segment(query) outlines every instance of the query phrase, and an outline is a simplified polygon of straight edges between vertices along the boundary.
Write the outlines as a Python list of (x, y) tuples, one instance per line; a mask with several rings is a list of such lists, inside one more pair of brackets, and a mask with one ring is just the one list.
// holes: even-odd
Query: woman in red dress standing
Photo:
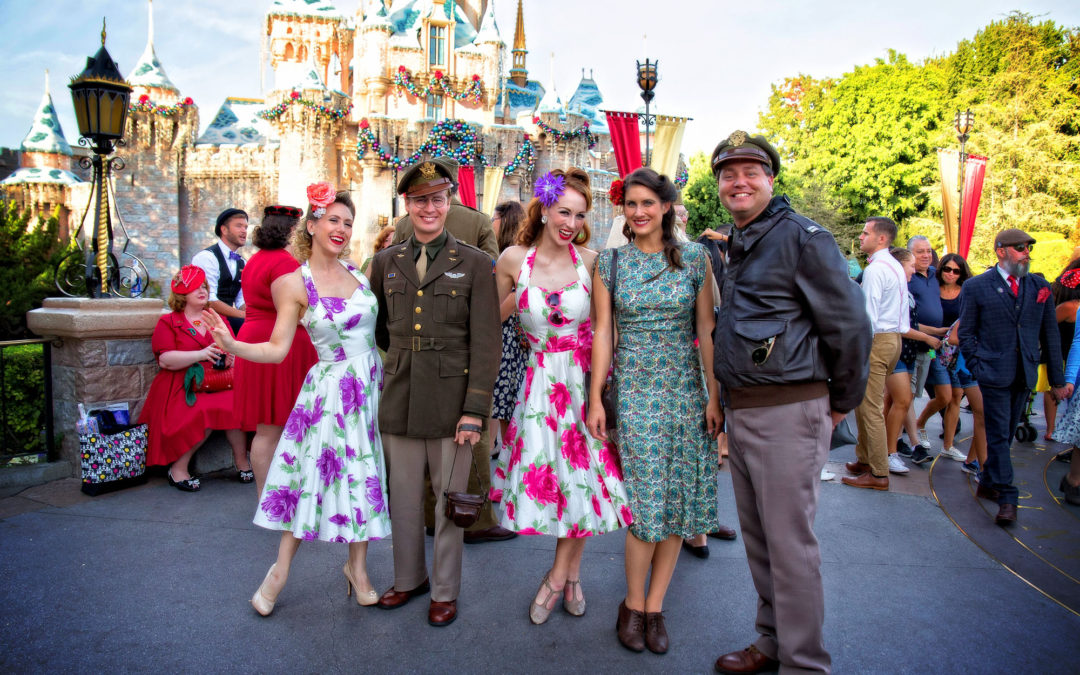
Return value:
[(185, 390), (185, 379), (190, 366), (202, 363), (207, 367), (225, 354), (216, 345), (200, 314), (207, 305), (209, 291), (203, 269), (188, 264), (172, 279), (168, 305), (173, 311), (159, 319), (152, 337), (152, 349), (162, 369), (153, 380), (138, 421), (149, 425), (148, 465), (169, 465), (168, 474), (170, 484), (183, 491), (193, 492), (200, 489), (200, 481), (189, 473), (189, 460), (213, 429), (224, 429), (238, 467), (246, 464), (244, 433), (238, 428), (232, 390), (209, 393), (188, 394)]
[[(256, 363), (237, 357), (234, 386), (236, 409), (240, 426), (246, 432), (254, 431), (250, 458), (253, 472), (240, 472), (240, 481), (249, 482), (253, 477), (260, 496), (277, 445), (308, 370), (319, 358), (305, 328), (298, 326), (289, 353), (281, 363)], [(236, 339), (251, 343), (261, 343), (270, 339), (277, 316), (272, 295), (284, 282), (283, 277), (298, 269), (299, 264), (287, 247), (293, 230), (303, 213), (299, 208), (275, 205), (265, 207), (262, 222), (253, 232), (253, 243), (259, 249), (246, 264), (242, 280), (243, 295), (246, 301), (246, 318)]]

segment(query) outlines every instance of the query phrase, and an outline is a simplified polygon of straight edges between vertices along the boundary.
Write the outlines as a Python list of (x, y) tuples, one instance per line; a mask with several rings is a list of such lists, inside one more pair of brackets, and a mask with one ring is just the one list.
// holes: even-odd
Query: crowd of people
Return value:
[[(379, 232), (373, 250), (360, 269), (349, 258), (355, 209), (349, 195), (324, 182), (308, 186), (308, 209), (269, 205), (252, 237), (258, 251), (246, 262), (237, 252), (247, 237), (247, 213), (229, 208), (216, 221), (218, 241), (177, 273), (152, 345), (161, 366), (141, 415), (151, 428), (149, 463), (168, 466), (169, 483), (186, 492), (201, 489), (187, 462), (212, 429), (225, 429), (240, 480), (257, 485), (256, 525), (282, 532), (273, 562), (250, 602), (259, 615), (271, 615), (302, 540), (347, 543), (343, 572), (356, 603), (393, 610), (429, 593), (428, 624), (445, 627), (457, 618), (463, 544), (536, 534), (554, 537), (554, 555), (527, 610), (531, 622), (542, 625), (559, 603), (573, 617), (587, 611), (581, 570), (587, 538), (625, 528), (625, 593), (616, 615), (616, 638), (626, 649), (664, 654), (670, 647), (663, 606), (681, 549), (707, 558), (707, 536), (735, 539), (717, 514), (717, 468), (728, 458), (741, 533), (758, 599), (755, 642), (716, 659), (719, 673), (754, 673), (782, 667), (828, 673), (832, 664), (823, 640), (824, 596), (814, 524), (822, 475), (835, 425), (853, 410), (860, 433), (845, 485), (888, 491), (889, 477), (934, 458), (925, 424), (937, 412), (945, 418), (942, 454), (978, 478), (978, 495), (999, 501), (998, 523), (1016, 522), (1009, 442), (1042, 354), (1053, 398), (1068, 398), (1080, 366), (1080, 348), (1072, 349), (1064, 367), (1059, 343), (1071, 344), (1080, 293), (1080, 262), (1051, 285), (1026, 273), (1033, 240), (1019, 230), (1004, 230), (994, 244), (1000, 265), (977, 277), (955, 253), (937, 261), (925, 236), (893, 249), (898, 226), (886, 217), (870, 218), (859, 240), (869, 260), (857, 284), (829, 231), (794, 211), (785, 197), (772, 194), (781, 159), (767, 139), (737, 131), (718, 143), (710, 161), (720, 200), (735, 222), (729, 233), (708, 231), (695, 243), (685, 236), (686, 213), (672, 180), (646, 167), (630, 173), (610, 195), (622, 214), (604, 250), (590, 249), (593, 188), (586, 170), (554, 169), (537, 180), (531, 202), (499, 204), (492, 220), (457, 201), (457, 163), (441, 157), (408, 168), (397, 185), (408, 215)], [(393, 535), (394, 583), (380, 595), (366, 570), (367, 543)], [(1072, 406), (1052, 433), (1058, 441), (1080, 446), (1080, 406)], [(954, 447), (963, 398), (974, 412), (974, 440), (966, 454)], [(1080, 497), (1080, 472), (1077, 461), (1061, 486), (1070, 502)], [(925, 386), (932, 398), (917, 416), (911, 402)], [(434, 561), (425, 562), (425, 529), (432, 538)]]

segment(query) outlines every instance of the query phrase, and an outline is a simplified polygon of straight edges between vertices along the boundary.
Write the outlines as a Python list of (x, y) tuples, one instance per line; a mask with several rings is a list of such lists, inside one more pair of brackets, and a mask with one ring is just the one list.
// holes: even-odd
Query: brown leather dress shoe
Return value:
[(619, 605), (616, 629), (619, 642), (626, 648), (632, 651), (640, 652), (646, 648), (645, 635), (645, 615), (642, 611), (631, 610), (625, 606), (625, 600)]
[(845, 467), (848, 472), (857, 475), (868, 473), (870, 473), (870, 465), (857, 461), (845, 463)]
[(889, 477), (879, 477), (875, 476), (871, 473), (867, 472), (854, 477), (842, 477), (842, 483), (853, 487), (871, 489), (885, 491), (889, 489)]
[(428, 615), (428, 623), (433, 626), (440, 627), (446, 626), (452, 623), (456, 618), (456, 600), (444, 602), (431, 600)]
[(998, 490), (990, 487), (978, 484), (975, 495), (979, 498), (990, 500), (996, 502), (999, 498), (1000, 494)]
[(709, 537), (725, 540), (735, 540), (737, 537), (737, 531), (734, 529), (721, 524), (717, 528), (715, 531), (707, 533)]
[(999, 510), (995, 518), (996, 525), (1006, 526), (1015, 524), (1017, 520), (1017, 505), (1006, 503), (999, 506)]
[(736, 675), (753, 673), (770, 672), (777, 670), (780, 663), (775, 659), (768, 657), (759, 651), (754, 644), (745, 649), (723, 655), (715, 661), (714, 668), (717, 672)]
[(399, 591), (392, 587), (385, 592), (377, 602), (377, 606), (382, 609), (395, 609), (404, 605), (415, 596), (422, 595), (430, 591), (430, 585), (429, 580), (425, 579), (419, 586), (409, 591)]
[(464, 532), (464, 544), (473, 544), (507, 540), (515, 538), (518, 534), (500, 526), (495, 526), (484, 530), (470, 531)]
[(669, 641), (662, 612), (645, 612), (645, 622), (644, 641), (649, 650), (657, 654), (663, 654), (668, 651)]

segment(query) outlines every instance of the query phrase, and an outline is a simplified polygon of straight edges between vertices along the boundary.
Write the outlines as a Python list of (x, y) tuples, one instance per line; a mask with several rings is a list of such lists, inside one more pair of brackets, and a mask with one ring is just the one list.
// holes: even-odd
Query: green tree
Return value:
[(707, 228), (718, 229), (725, 227), (733, 222), (731, 216), (722, 206), (718, 196), (717, 183), (712, 173), (708, 155), (700, 152), (689, 158), (688, 181), (682, 193), (683, 202), (688, 211), (687, 235), (692, 239), (699, 237)]
[(55, 214), (50, 218), (41, 217), (32, 225), (29, 211), (21, 212), (14, 202), (0, 201), (0, 294), (4, 299), (0, 309), (0, 339), (15, 339), (29, 337), (25, 317), (27, 312), (39, 306), (44, 298), (57, 293), (54, 283), (55, 269), (68, 248), (68, 242), (58, 239), (59, 225)]

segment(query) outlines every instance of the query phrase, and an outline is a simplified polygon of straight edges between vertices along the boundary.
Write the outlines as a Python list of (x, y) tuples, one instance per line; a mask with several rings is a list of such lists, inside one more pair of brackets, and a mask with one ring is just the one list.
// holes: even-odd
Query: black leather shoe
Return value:
[(708, 545), (696, 546), (684, 539), (682, 546), (684, 550), (686, 550), (696, 557), (703, 559), (709, 559), (709, 550)]
[(1068, 481), (1066, 476), (1063, 476), (1059, 488), (1063, 492), (1066, 503), (1067, 502), (1074, 505), (1080, 505), (1080, 486), (1072, 486)]
[(999, 491), (993, 488), (985, 486), (980, 483), (977, 487), (976, 491), (976, 495), (978, 498), (985, 499), (992, 501), (997, 501), (999, 498)]
[(1017, 520), (1017, 505), (1006, 503), (999, 506), (999, 510), (995, 518), (996, 525), (1007, 526), (1015, 524)]

